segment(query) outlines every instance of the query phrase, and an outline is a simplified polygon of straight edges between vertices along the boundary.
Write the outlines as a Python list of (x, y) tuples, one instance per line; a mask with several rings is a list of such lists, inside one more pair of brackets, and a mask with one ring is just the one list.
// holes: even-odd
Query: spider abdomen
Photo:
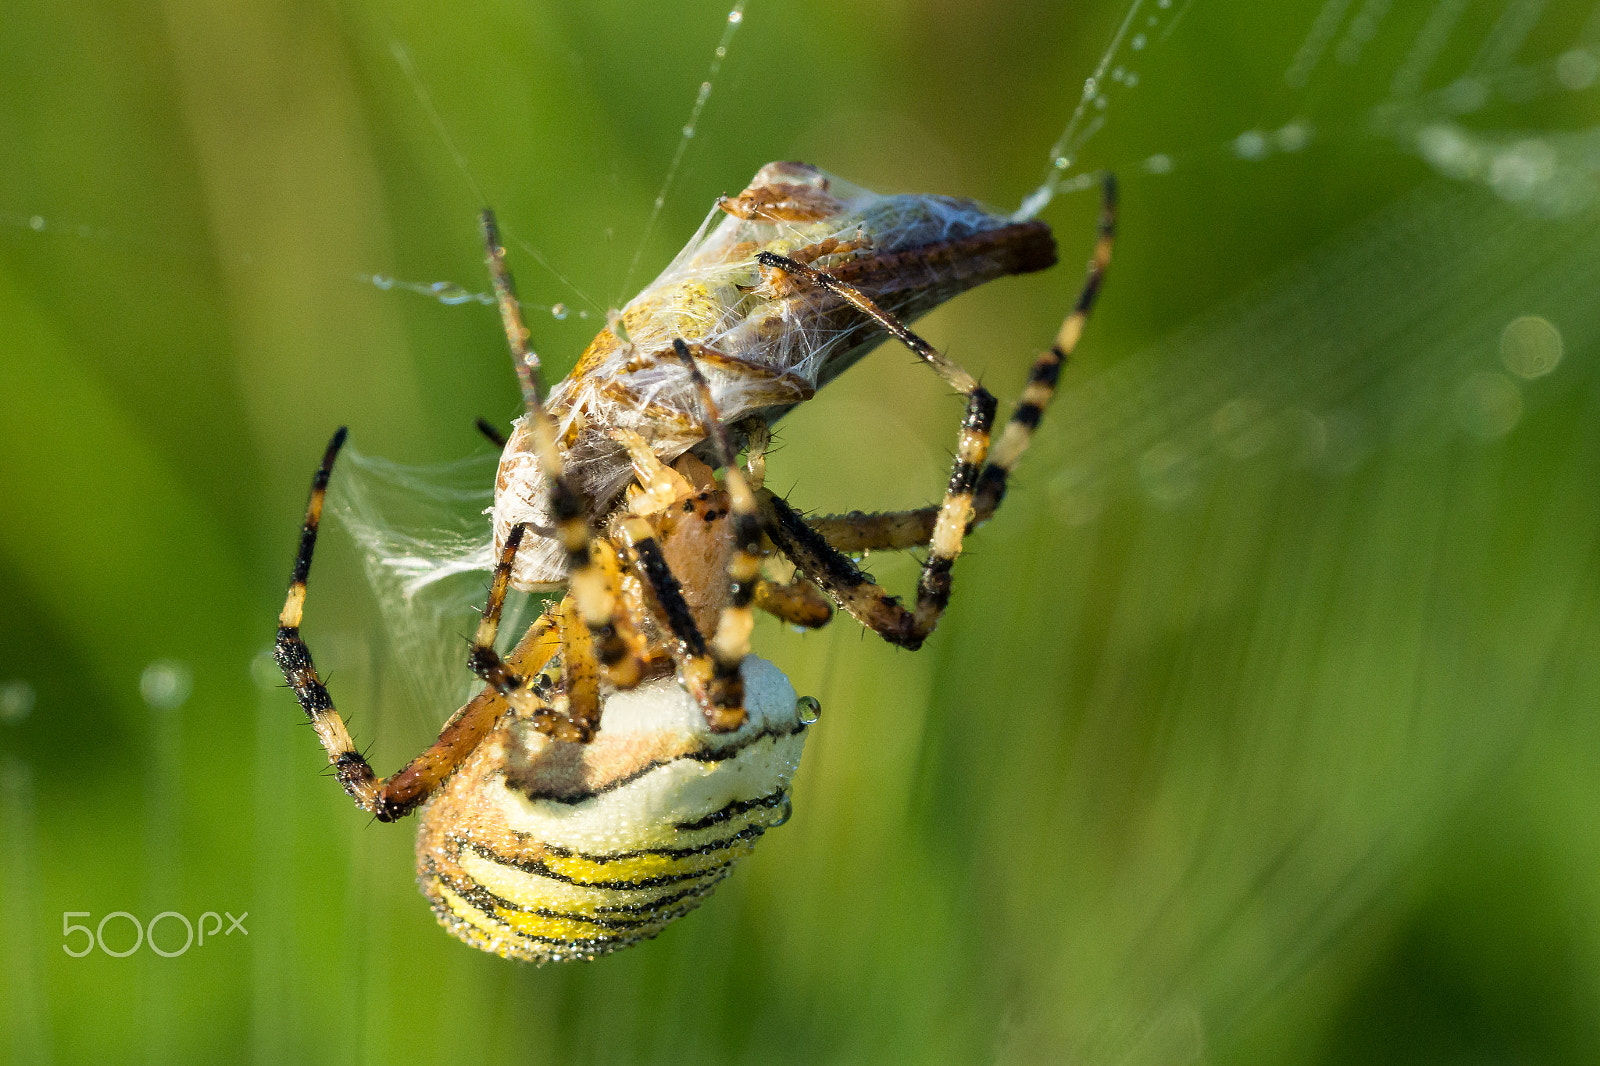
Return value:
[(555, 741), (514, 718), (496, 729), (423, 812), (418, 844), (419, 882), (442, 925), (466, 942), (504, 956), (536, 961), (592, 958), (646, 939), (699, 904), (766, 830), (788, 819), (789, 789), (807, 731), (788, 680), (771, 664), (752, 657), (743, 663), (749, 720), (735, 733), (712, 734), (699, 707), (671, 676), (608, 697), (596, 737), (587, 745)]

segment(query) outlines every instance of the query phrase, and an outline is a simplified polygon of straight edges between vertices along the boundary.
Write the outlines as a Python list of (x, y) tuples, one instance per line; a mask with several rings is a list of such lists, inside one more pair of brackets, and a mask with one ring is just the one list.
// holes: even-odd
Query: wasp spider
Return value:
[[(593, 957), (648, 938), (699, 902), (766, 830), (788, 818), (790, 785), (816, 701), (798, 699), (780, 670), (749, 653), (754, 608), (807, 628), (826, 624), (835, 603), (890, 642), (914, 650), (932, 632), (950, 597), (952, 567), (967, 531), (991, 517), (1054, 392), (1058, 372), (1078, 341), (1110, 258), (1115, 215), (1114, 185), (1106, 179), (1099, 236), (1085, 285), (1051, 348), (1037, 358), (1018, 406), (991, 448), (996, 401), (975, 379), (903, 323), (977, 283), (1052, 265), (1055, 243), (1046, 224), (996, 214), (967, 199), (872, 194), (799, 163), (767, 165), (740, 195), (726, 198), (689, 246), (597, 336), (569, 376), (545, 396), (492, 215), (483, 216), (488, 265), (526, 404), (499, 462), (494, 513), (497, 564), (468, 663), (485, 687), (445, 723), (438, 740), (396, 774), (380, 780), (353, 744), (299, 632), (325, 490), (346, 431), (331, 440), (313, 483), (275, 654), (347, 794), (383, 822), (423, 808), (418, 839), (418, 878), (440, 921), (462, 940), (504, 956), (541, 961)], [(941, 504), (909, 511), (808, 518), (762, 485), (771, 424), (849, 366), (885, 333), (906, 346), (967, 400), (952, 472)], [(902, 604), (857, 567), (852, 553), (916, 547), (928, 550), (913, 601)], [(504, 657), (494, 645), (508, 587), (552, 593), (550, 605)]]

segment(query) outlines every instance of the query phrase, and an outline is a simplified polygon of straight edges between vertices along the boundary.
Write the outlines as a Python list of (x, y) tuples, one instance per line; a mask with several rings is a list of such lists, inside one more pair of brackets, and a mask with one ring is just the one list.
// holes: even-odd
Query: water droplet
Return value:
[(1524, 409), (1520, 389), (1512, 380), (1503, 374), (1491, 371), (1479, 371), (1468, 377), (1458, 389), (1455, 398), (1456, 413), (1459, 424), (1470, 433), (1485, 440), (1497, 438), (1506, 434), (1519, 422)]
[(569, 312), (567, 307), (562, 303), (558, 302), (551, 307), (550, 312), (553, 318), (557, 320), (565, 320), (568, 316)]
[(694, 137), (696, 131), (694, 126), (686, 124), (681, 129), (681, 133), (684, 138), (690, 138)]
[(1232, 147), (1235, 154), (1242, 159), (1257, 160), (1264, 158), (1268, 153), (1268, 143), (1264, 134), (1257, 130), (1248, 130), (1241, 133), (1234, 139)]
[(1556, 368), (1564, 353), (1563, 339), (1559, 330), (1545, 318), (1530, 315), (1516, 318), (1503, 329), (1499, 343), (1499, 353), (1502, 364), (1514, 375), (1530, 380), (1545, 376)]
[(395, 279), (391, 277), (383, 275), (373, 275), (370, 280), (373, 285), (381, 290), (387, 291), (392, 289), (395, 284)]
[(1135, 35), (1130, 42), (1130, 47), (1136, 51), (1143, 50), (1147, 43), (1147, 37), (1142, 33)]
[(1050, 480), (1046, 487), (1047, 497), (1056, 516), (1067, 525), (1077, 527), (1090, 525), (1103, 513), (1105, 506), (1104, 495), (1086, 482), (1080, 471), (1068, 469)]
[(1300, 466), (1311, 466), (1320, 463), (1327, 451), (1327, 428), (1324, 420), (1312, 412), (1303, 408), (1294, 408), (1285, 412), (1281, 422), (1290, 447), (1290, 460)]
[(1446, 109), (1458, 114), (1468, 114), (1481, 108), (1488, 101), (1489, 89), (1485, 82), (1477, 78), (1465, 77), (1457, 80), (1443, 90), (1441, 100)]
[(1129, 88), (1136, 87), (1139, 83), (1139, 74), (1135, 71), (1130, 71), (1126, 74), (1124, 84)]
[(1347, 474), (1355, 471), (1368, 455), (1367, 433), (1362, 419), (1352, 411), (1336, 411), (1324, 418), (1326, 448), (1323, 465), (1326, 470), (1336, 474)]
[(1098, 88), (1097, 78), (1090, 77), (1085, 80), (1083, 95), (1085, 99), (1092, 97), (1096, 92)]
[(726, 47), (722, 46), (718, 46), (715, 50), (715, 54), (718, 59), (726, 58), (727, 51)]
[(1224, 403), (1213, 415), (1211, 422), (1212, 430), (1228, 453), (1236, 459), (1245, 459), (1260, 453), (1271, 443), (1272, 427), (1260, 403), (1248, 397), (1237, 397)]
[(1525, 200), (1555, 176), (1559, 161), (1556, 151), (1546, 141), (1539, 139), (1527, 139), (1515, 143), (1509, 148), (1496, 154), (1489, 164), (1488, 180), (1491, 187), (1504, 199), (1514, 202)]
[(442, 281), (433, 283), (429, 286), (430, 291), (439, 302), (448, 306), (456, 306), (477, 300), (477, 295), (452, 282)]
[(809, 696), (802, 696), (797, 699), (795, 708), (798, 719), (803, 724), (808, 726), (814, 724), (819, 720), (821, 711), (820, 703), (816, 698)]
[(0, 683), (0, 721), (8, 724), (21, 721), (31, 713), (36, 701), (36, 693), (34, 687), (28, 682), (19, 678)]
[(1477, 142), (1457, 127), (1449, 124), (1435, 124), (1423, 128), (1417, 135), (1418, 150), (1425, 160), (1446, 176), (1460, 180), (1472, 178), (1482, 171), (1486, 154)]
[(784, 795), (782, 807), (771, 827), (777, 827), (786, 824), (792, 817), (793, 812), (792, 799), (786, 794)]
[(1119, 65), (1113, 69), (1111, 76), (1113, 81), (1120, 83), (1124, 80), (1126, 73), (1125, 68)]
[(1098, 95), (1094, 101), (1094, 106), (1099, 110), (1104, 110), (1108, 105), (1108, 99), (1103, 95)]
[(157, 709), (170, 710), (179, 707), (188, 699), (192, 689), (192, 672), (187, 664), (174, 660), (158, 660), (148, 665), (141, 674), (139, 685), (141, 695), (147, 704)]
[(1582, 48), (1575, 48), (1562, 54), (1556, 61), (1556, 79), (1567, 90), (1578, 91), (1591, 87), (1600, 76), (1600, 61), (1594, 53)]
[(274, 654), (273, 648), (269, 647), (263, 649), (252, 658), (250, 665), (250, 672), (253, 680), (258, 687), (264, 690), (285, 688), (285, 680)]
[(1170, 8), (1171, 4), (1171, 0), (1158, 0), (1157, 7), (1164, 10)]
[(1072, 160), (1070, 156), (1058, 156), (1053, 161), (1054, 167), (1058, 170), (1066, 170), (1071, 166)]
[(1295, 121), (1284, 125), (1273, 135), (1278, 150), (1288, 153), (1301, 150), (1311, 141), (1312, 130), (1309, 124), (1301, 121)]
[(29, 220), (29, 227), (36, 232), (43, 231), (46, 225), (46, 221), (42, 216), (34, 215)]
[(1194, 493), (1198, 486), (1198, 466), (1194, 459), (1173, 443), (1163, 441), (1154, 445), (1141, 456), (1138, 463), (1140, 481), (1147, 494), (1158, 504), (1173, 505), (1181, 502)]
[(1142, 166), (1148, 173), (1162, 175), (1171, 173), (1175, 164), (1172, 157), (1163, 153), (1156, 153), (1143, 161)]
[(742, 22), (743, 16), (742, 9), (736, 8), (728, 12), (727, 21), (732, 24), (738, 24)]

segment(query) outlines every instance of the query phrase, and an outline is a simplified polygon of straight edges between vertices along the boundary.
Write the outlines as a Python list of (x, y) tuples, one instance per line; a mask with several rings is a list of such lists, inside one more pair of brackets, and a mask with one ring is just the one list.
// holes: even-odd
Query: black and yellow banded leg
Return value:
[(793, 562), (799, 571), (814, 582), (847, 612), (890, 642), (913, 650), (920, 646), (926, 634), (918, 632), (916, 615), (866, 574), (846, 555), (834, 547), (788, 503), (764, 488), (757, 496), (765, 531), (777, 549)]
[[(437, 741), (398, 772), (381, 782), (379, 819), (388, 821), (410, 812), (428, 798), (438, 786), (458, 768), (508, 710), (508, 703), (496, 692), (487, 687), (460, 709), (443, 727)], [(511, 670), (535, 676), (560, 648), (558, 635), (546, 618), (541, 617), (524, 635), (505, 660)]]
[(1114, 246), (1118, 203), (1115, 177), (1109, 173), (1104, 176), (1097, 240), (1082, 288), (1070, 313), (1066, 317), (1051, 348), (1040, 354), (1030, 371), (1028, 383), (978, 479), (974, 497), (974, 523), (980, 523), (992, 516), (1004, 497), (1011, 472), (1031, 441), (1035, 430), (1054, 397), (1060, 371), (1071, 356), (1081, 338), (1109, 266)]
[(673, 348), (688, 372), (696, 392), (707, 434), (712, 440), (724, 472), (724, 483), (731, 504), (728, 519), (733, 535), (733, 551), (728, 563), (728, 600), (719, 613), (717, 625), (708, 645), (712, 664), (709, 693), (715, 712), (709, 721), (714, 731), (736, 730), (745, 721), (743, 678), (738, 670), (750, 651), (750, 638), (754, 623), (753, 604), (762, 558), (762, 535), (755, 499), (744, 471), (735, 463), (727, 432), (705, 379), (685, 341), (674, 338)]
[(331, 438), (313, 481), (285, 604), (280, 614), (274, 653), (286, 680), (309, 719), (342, 787), (362, 808), (376, 813), (379, 783), (363, 756), (357, 751), (327, 689), (318, 675), (309, 649), (300, 636), (308, 579), (328, 484), (334, 463), (346, 439), (347, 429), (341, 426)]
[[(537, 728), (552, 735), (556, 730), (558, 717), (535, 684), (535, 673), (521, 673), (494, 650), (516, 553), (526, 533), (526, 526), (519, 523), (511, 529), (491, 577), (489, 592), (468, 656), (468, 667), (500, 697), (527, 716)], [(554, 648), (561, 649), (564, 645), (558, 619), (546, 611), (530, 627), (529, 634), (539, 633), (543, 639), (552, 634)], [(536, 665), (535, 670), (543, 667), (551, 656), (547, 655)]]
[(922, 359), (954, 389), (967, 398), (967, 409), (962, 422), (954, 465), (928, 541), (929, 549), (917, 587), (916, 602), (909, 622), (897, 622), (889, 629), (874, 628), (889, 641), (911, 648), (918, 647), (936, 625), (950, 598), (953, 568), (973, 513), (973, 493), (983, 464), (987, 456), (997, 401), (964, 369), (949, 359), (854, 287), (792, 259), (763, 252), (756, 257), (765, 266), (778, 268), (834, 293), (867, 316)]
[[(395, 775), (379, 780), (354, 746), (346, 728), (316, 670), (309, 649), (300, 635), (308, 579), (329, 478), (347, 432), (342, 428), (332, 438), (314, 478), (286, 602), (280, 616), (274, 654), (289, 684), (310, 720), (343, 788), (359, 805), (382, 821), (393, 821), (419, 806), (483, 739), (507, 705), (488, 690), (471, 700), (446, 723), (437, 741)], [(537, 660), (536, 671), (555, 649), (531, 630), (510, 657), (522, 668)]]
[[(599, 663), (609, 670), (630, 653), (615, 624), (616, 597), (601, 567), (594, 563), (590, 549), (593, 538), (586, 502), (566, 478), (554, 420), (542, 404), (537, 373), (540, 361), (530, 346), (530, 333), (524, 323), (493, 213), (485, 209), (481, 216), (487, 263), (503, 325), (523, 393), (539, 467), (551, 485), (551, 512), (566, 558), (569, 592), (584, 623), (583, 631), (591, 636)], [(598, 692), (579, 692), (578, 703), (598, 705)], [(587, 682), (568, 677), (568, 687)], [(580, 639), (577, 629), (572, 630), (572, 639)]]
[[(992, 517), (1004, 497), (1009, 478), (1054, 397), (1059, 375), (1081, 338), (1112, 258), (1117, 214), (1117, 197), (1114, 177), (1108, 174), (1104, 180), (1098, 237), (1084, 283), (1051, 348), (1040, 354), (1030, 371), (1027, 385), (977, 480), (968, 531)], [(939, 515), (939, 508), (925, 508), (869, 514), (860, 512), (811, 518), (806, 521), (834, 547), (846, 553), (919, 547), (930, 543)]]
[[(519, 523), (510, 532), (492, 576), (488, 598), (469, 655), (469, 667), (500, 696), (527, 716), (533, 726), (559, 740), (585, 742), (592, 738), (600, 722), (599, 670), (590, 633), (571, 596), (565, 597), (553, 612), (541, 615), (528, 632), (561, 652), (567, 707), (561, 713), (545, 698), (532, 672), (520, 672), (500, 657), (494, 648), (516, 552), (527, 527)], [(549, 658), (548, 653), (533, 666), (535, 671), (543, 667)], [(632, 672), (635, 685), (641, 669), (636, 663)], [(543, 635), (553, 629), (553, 641)]]
[[(708, 652), (706, 639), (695, 620), (677, 577), (673, 572), (651, 525), (643, 518), (633, 516), (622, 520), (618, 532), (629, 553), (632, 567), (653, 601), (653, 613), (663, 622), (672, 636), (670, 653), (682, 682), (701, 708), (714, 728), (721, 715), (712, 696), (712, 675), (714, 666)], [(739, 722), (725, 728), (737, 729)]]

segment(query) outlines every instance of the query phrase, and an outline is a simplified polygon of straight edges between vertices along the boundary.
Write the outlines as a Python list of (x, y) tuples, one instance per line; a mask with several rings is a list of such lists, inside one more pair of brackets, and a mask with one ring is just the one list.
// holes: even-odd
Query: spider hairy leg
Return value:
[[(314, 478), (287, 599), (280, 617), (274, 655), (327, 753), (340, 784), (360, 807), (383, 821), (393, 821), (409, 813), (427, 799), (487, 735), (507, 705), (490, 690), (465, 704), (444, 726), (437, 740), (393, 776), (379, 780), (356, 748), (312, 660), (311, 652), (300, 635), (308, 578), (325, 497), (334, 462), (345, 440), (346, 432), (342, 427), (333, 437)], [(515, 669), (538, 670), (556, 649), (538, 624), (533, 626), (510, 657)]]
[(917, 585), (915, 607), (909, 612), (891, 597), (881, 597), (875, 610), (856, 616), (892, 643), (912, 649), (919, 647), (936, 625), (949, 601), (952, 587), (952, 571), (973, 513), (973, 492), (988, 449), (996, 407), (995, 398), (968, 373), (853, 286), (789, 258), (762, 251), (756, 257), (761, 264), (794, 275), (844, 299), (921, 358), (954, 389), (967, 398), (967, 409), (961, 425), (955, 463), (928, 542), (930, 550)]
[(757, 581), (753, 605), (787, 623), (811, 629), (824, 627), (834, 615), (832, 605), (804, 575), (797, 573), (792, 581), (783, 584), (763, 579)]
[[(515, 555), (527, 530), (521, 523), (512, 529), (495, 568), (483, 614), (468, 657), (469, 668), (507, 702), (526, 713), (535, 728), (560, 740), (587, 742), (598, 728), (600, 713), (598, 695), (599, 669), (590, 635), (572, 597), (565, 597), (552, 613), (542, 614), (530, 630), (530, 634), (553, 628), (563, 656), (562, 673), (569, 687), (566, 713), (559, 713), (535, 686), (533, 674), (516, 672), (494, 649)], [(638, 683), (642, 668), (636, 656), (623, 659), (618, 686), (626, 689)], [(597, 695), (592, 705), (582, 701), (590, 691)], [(548, 659), (548, 655), (533, 667), (537, 671)]]
[(475, 420), (475, 428), (495, 447), (503, 450), (507, 443), (507, 437), (496, 427), (486, 419), (481, 417)]
[[(583, 627), (562, 627), (565, 660), (576, 662), (589, 654), (580, 644), (592, 641), (599, 664), (608, 670), (619, 664), (630, 651), (614, 623), (616, 607), (614, 591), (589, 550), (594, 535), (583, 498), (566, 477), (554, 420), (542, 404), (537, 373), (540, 361), (529, 345), (530, 333), (523, 321), (513, 281), (493, 213), (485, 209), (480, 218), (486, 252), (486, 260), (506, 336), (522, 389), (527, 416), (531, 423), (540, 470), (551, 485), (551, 511), (566, 558), (569, 594)], [(565, 681), (574, 721), (597, 721), (599, 708), (598, 673), (568, 672)]]
[(770, 428), (764, 419), (758, 418), (746, 419), (739, 427), (743, 431), (746, 441), (746, 472), (749, 485), (752, 491), (760, 489), (764, 484), (766, 473), (766, 456), (772, 437)]
[[(789, 624), (811, 629), (824, 627), (833, 617), (833, 605), (815, 585), (801, 573), (795, 572), (787, 582), (777, 581), (763, 577), (756, 582), (753, 606)], [(746, 441), (746, 474), (751, 491), (760, 490), (764, 484), (766, 472), (766, 457), (772, 438), (770, 427), (762, 418), (750, 418), (736, 427)]]
[(736, 730), (745, 720), (743, 683), (738, 668), (750, 651), (750, 637), (753, 626), (752, 604), (761, 564), (762, 533), (755, 500), (744, 472), (735, 462), (730, 443), (707, 382), (682, 338), (673, 340), (674, 351), (691, 376), (708, 434), (715, 444), (730, 500), (734, 552), (728, 563), (729, 594), (710, 642), (712, 665), (710, 696), (715, 712), (710, 721), (715, 731)]
[(1097, 239), (1084, 283), (1071, 311), (1065, 319), (1052, 346), (1038, 357), (1029, 373), (1028, 382), (977, 483), (974, 504), (974, 523), (981, 523), (993, 515), (1005, 495), (1008, 479), (1032, 437), (1055, 395), (1059, 373), (1074, 352), (1082, 336), (1111, 261), (1116, 231), (1118, 200), (1115, 176), (1106, 172), (1102, 184), (1102, 197)]
[(331, 697), (316, 670), (310, 651), (300, 635), (309, 575), (327, 489), (334, 464), (347, 436), (347, 429), (340, 426), (330, 441), (312, 483), (297, 554), (284, 607), (280, 614), (274, 652), (276, 660), (329, 757), (342, 788), (364, 809), (375, 810), (379, 784), (370, 766), (355, 747)]
[[(1019, 401), (976, 482), (969, 532), (993, 516), (1006, 494), (1009, 476), (1024, 453), (1055, 394), (1059, 373), (1078, 345), (1111, 262), (1117, 222), (1118, 199), (1114, 175), (1104, 175), (1098, 235), (1085, 281), (1052, 346), (1037, 357)], [(898, 550), (926, 545), (933, 533), (940, 510), (929, 507), (903, 511), (869, 514), (858, 512), (812, 518), (807, 521), (835, 548), (846, 553), (874, 550)]]

